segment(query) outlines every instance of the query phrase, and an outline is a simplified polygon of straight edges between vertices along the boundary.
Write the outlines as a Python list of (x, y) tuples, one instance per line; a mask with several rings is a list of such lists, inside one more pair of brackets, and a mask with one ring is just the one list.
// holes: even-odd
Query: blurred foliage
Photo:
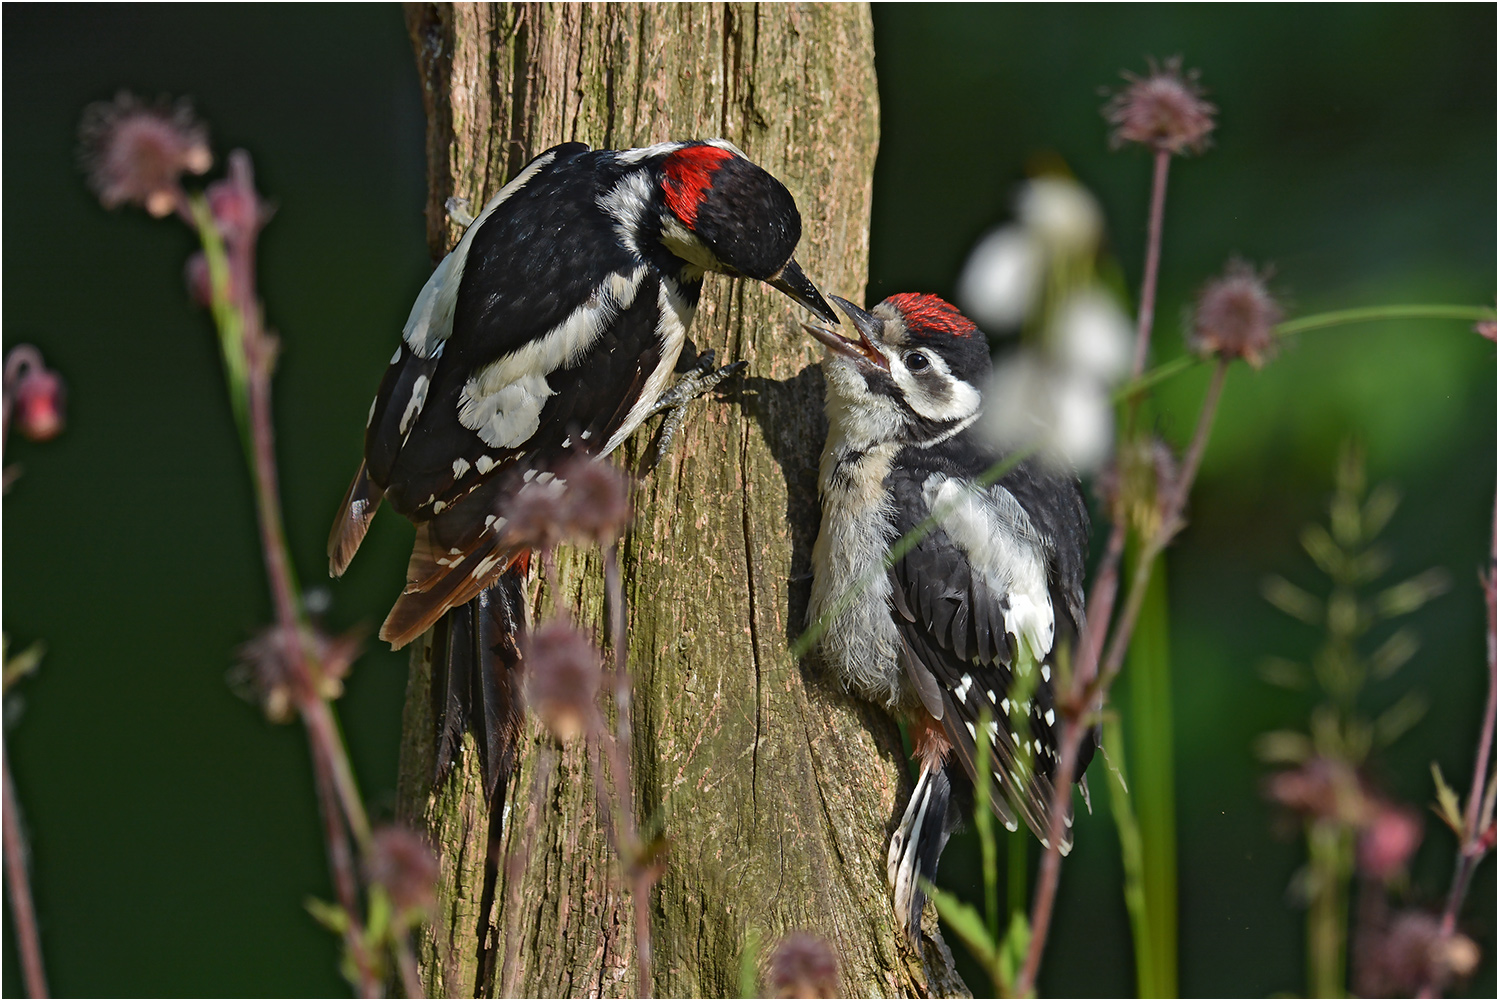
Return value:
[[(214, 148), (248, 147), (278, 210), (263, 239), (262, 292), (284, 348), (276, 389), (288, 539), (300, 567), (319, 567), (329, 520), (357, 458), (368, 402), (426, 271), (421, 98), (399, 7), (4, 6), (4, 344), (34, 341), (70, 383), (70, 429), (55, 443), (13, 448), (27, 471), (4, 505), (4, 629), (19, 648), (46, 637), (49, 669), (27, 683), (25, 709), (7, 744), (32, 836), (37, 902), (53, 988), (61, 995), (321, 995), (342, 993), (333, 944), (301, 907), (306, 892), (329, 897), (304, 742), (293, 730), (271, 730), (224, 685), (233, 649), (269, 617), (247, 487), (205, 317), (188, 303), (180, 273), (190, 239), (136, 215), (104, 216), (76, 173), (74, 132), (82, 106), (119, 90), (191, 96), (215, 129)], [(1008, 194), (1033, 166), (1061, 160), (1100, 197), (1127, 289), (1138, 282), (1149, 169), (1146, 154), (1108, 151), (1100, 90), (1154, 55), (1184, 54), (1223, 111), (1213, 150), (1173, 166), (1156, 360), (1178, 353), (1181, 307), (1232, 252), (1277, 265), (1273, 286), (1297, 312), (1400, 301), (1495, 301), (1495, 8), (1484, 6), (875, 6), (882, 114), (869, 295), (918, 290), (948, 295), (973, 240), (1009, 214)], [(1425, 642), (1402, 680), (1427, 692), (1432, 707), (1386, 764), (1386, 788), (1411, 803), (1431, 796), (1430, 760), (1452, 777), (1468, 774), (1483, 690), (1482, 609), (1472, 583), (1486, 543), (1495, 479), (1495, 348), (1451, 323), (1397, 323), (1308, 334), (1263, 372), (1233, 372), (1184, 537), (1169, 557), (1182, 900), (1181, 990), (1190, 995), (1263, 995), (1301, 985), (1301, 920), (1283, 896), (1300, 849), (1275, 833), (1257, 791), (1253, 736), (1306, 718), (1310, 696), (1263, 686), (1254, 669), (1267, 651), (1305, 649), (1315, 634), (1265, 605), (1256, 588), (1267, 571), (1295, 566), (1296, 528), (1318, 517), (1338, 442), (1355, 432), (1366, 442), (1372, 479), (1398, 482), (1406, 498), (1387, 531), (1400, 575), (1435, 564), (1450, 572), (1455, 594), (1412, 617)], [(1040, 990), (1049, 995), (1126, 994), (1134, 985), (1115, 830), (1106, 812), (1081, 818)], [(392, 810), (406, 657), (372, 649), (351, 678), (341, 709), (352, 754), (377, 816)], [(401, 578), (408, 527), (382, 516), (348, 577), (330, 586), (330, 627), (376, 620)], [(1208, 377), (1200, 369), (1160, 393), (1160, 431), (1180, 443)], [(978, 845), (965, 835), (948, 849), (939, 883), (980, 903)], [(1437, 831), (1417, 859), (1412, 885), (1436, 901), (1451, 874), (1452, 838)], [(1478, 942), (1494, 942), (1494, 862), (1480, 870), (1467, 914)], [(1493, 997), (1495, 961), (1489, 956), (1466, 990)], [(19, 993), (19, 967), (7, 940), (4, 991)]]

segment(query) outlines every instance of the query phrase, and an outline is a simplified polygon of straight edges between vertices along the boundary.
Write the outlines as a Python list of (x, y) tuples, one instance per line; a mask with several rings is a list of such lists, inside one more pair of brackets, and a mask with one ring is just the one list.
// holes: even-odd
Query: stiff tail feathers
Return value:
[(327, 548), (330, 576), (336, 578), (342, 576), (361, 544), (384, 495), (384, 489), (371, 480), (366, 463), (361, 462), (341, 504), (329, 537)]
[(914, 940), (919, 937), (921, 914), (926, 900), (921, 881), (935, 882), (939, 858), (949, 838), (960, 822), (954, 801), (952, 783), (945, 766), (925, 763), (902, 819), (892, 838), (887, 857), (887, 877), (893, 892), (893, 901), (896, 917)]
[(436, 632), (437, 640), (433, 660), (435, 678), (442, 677), (444, 685), (433, 685), (434, 712), (437, 728), (435, 776), (439, 781), (450, 771), (467, 730), (474, 734), (479, 748), (486, 796), (493, 801), (513, 767), (523, 714), (520, 680), (521, 651), (526, 630), (524, 591), (525, 567), (518, 562), (469, 601), (450, 610)]

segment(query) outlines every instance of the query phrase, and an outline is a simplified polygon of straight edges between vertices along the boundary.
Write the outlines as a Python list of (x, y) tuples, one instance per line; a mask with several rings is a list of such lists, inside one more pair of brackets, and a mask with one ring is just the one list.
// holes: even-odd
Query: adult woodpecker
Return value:
[[(1046, 840), (1058, 747), (1052, 671), (1060, 646), (1082, 634), (1088, 517), (1077, 480), (1025, 459), (987, 486), (981, 479), (1004, 455), (976, 430), (991, 364), (986, 340), (970, 320), (937, 296), (901, 293), (866, 311), (832, 296), (853, 323), (857, 340), (807, 325), (827, 350), (824, 366), (829, 434), (820, 464), (821, 526), (813, 554), (814, 580), (809, 619), (826, 623), (819, 645), (824, 659), (850, 687), (906, 720), (921, 773), (888, 850), (888, 875), (898, 918), (915, 937), (925, 897), (916, 878), (934, 880), (940, 852), (969, 810), (978, 776), (993, 775), (990, 802), (996, 815), (1013, 832), (1022, 818), (1038, 837)], [(887, 570), (882, 564), (893, 543), (932, 517), (936, 525)], [(990, 763), (975, 761), (980, 721), (989, 720)], [(1080, 780), (1095, 748), (1091, 734), (1071, 781)], [(1069, 814), (1062, 850), (1072, 847)]]
[[(370, 410), (362, 462), (344, 499), (329, 539), (330, 572), (337, 578), (347, 569), (382, 499), (418, 526), (405, 586), (379, 636), (399, 649), (452, 612), (434, 655), (446, 677), (446, 705), (440, 709), (439, 771), (445, 771), (467, 726), (480, 741), (489, 792), (504, 770), (519, 713), (513, 676), (524, 619), (521, 584), (529, 552), (506, 532), (506, 504), (529, 482), (547, 483), (570, 457), (608, 455), (658, 406), (679, 363), (706, 271), (763, 280), (830, 322), (837, 318), (792, 258), (801, 232), (800, 214), (785, 186), (722, 139), (613, 151), (568, 142), (541, 153), (491, 199), (421, 290)], [(714, 382), (710, 352), (693, 359), (702, 382)], [(467, 719), (476, 702), (483, 722)]]

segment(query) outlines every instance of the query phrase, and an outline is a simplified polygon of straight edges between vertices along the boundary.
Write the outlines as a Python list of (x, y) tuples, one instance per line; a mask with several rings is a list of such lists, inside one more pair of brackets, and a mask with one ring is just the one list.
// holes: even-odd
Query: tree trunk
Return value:
[[(794, 661), (787, 647), (803, 628), (817, 523), (816, 467), (826, 429), (817, 346), (800, 329), (802, 310), (759, 283), (708, 276), (690, 339), (751, 367), (717, 398), (699, 402), (668, 457), (635, 488), (636, 520), (621, 549), (633, 679), (634, 796), (642, 827), (669, 839), (665, 872), (650, 899), (653, 989), (662, 996), (738, 996), (746, 944), (772, 945), (789, 930), (808, 930), (832, 943), (844, 994), (897, 996), (963, 992), (940, 940), (925, 939), (926, 962), (903, 943), (885, 884), (885, 846), (909, 784), (898, 732), (883, 714), (849, 697), (814, 664)], [(429, 118), (429, 232), (435, 254), (449, 249), (461, 233), (443, 210), (448, 195), (466, 196), (475, 210), (534, 154), (568, 139), (607, 149), (722, 135), (787, 184), (802, 211), (804, 235), (796, 258), (821, 287), (860, 301), (867, 269), (868, 225), (878, 123), (871, 23), (865, 6), (781, 4), (583, 5), (414, 5), (408, 9)], [(440, 908), (419, 949), (429, 995), (635, 995), (632, 902), (596, 803), (590, 762), (600, 757), (581, 741), (559, 747), (530, 719), (505, 800), (500, 871), (492, 909), (482, 909), (488, 820), (472, 743), (447, 782), (432, 789), (433, 721), (426, 651), (416, 651), (405, 713), (400, 789), (402, 816), (431, 833), (441, 857)], [(561, 596), (530, 595), (535, 619), (559, 603), (604, 639), (603, 591), (598, 552), (566, 549), (557, 558)], [(631, 470), (649, 444), (641, 433), (617, 457)]]

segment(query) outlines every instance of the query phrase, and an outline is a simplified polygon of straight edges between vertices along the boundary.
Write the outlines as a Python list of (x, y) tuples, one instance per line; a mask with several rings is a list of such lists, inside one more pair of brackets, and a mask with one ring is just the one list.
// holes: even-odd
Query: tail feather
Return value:
[(949, 837), (958, 826), (951, 780), (944, 766), (925, 763), (902, 820), (892, 838), (887, 860), (887, 876), (893, 891), (893, 900), (896, 916), (914, 940), (919, 936), (921, 915), (926, 900), (921, 881), (935, 882), (938, 861)]
[(366, 463), (362, 461), (342, 501), (327, 544), (330, 576), (337, 578), (342, 576), (361, 544), (384, 495), (384, 489), (371, 480)]

